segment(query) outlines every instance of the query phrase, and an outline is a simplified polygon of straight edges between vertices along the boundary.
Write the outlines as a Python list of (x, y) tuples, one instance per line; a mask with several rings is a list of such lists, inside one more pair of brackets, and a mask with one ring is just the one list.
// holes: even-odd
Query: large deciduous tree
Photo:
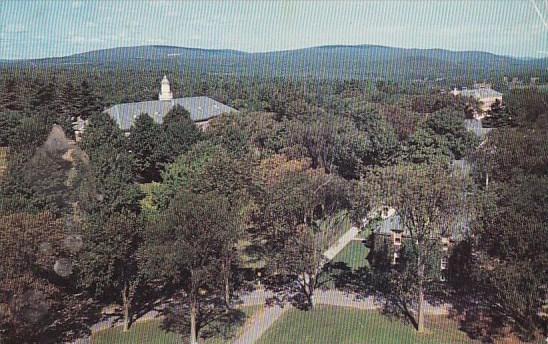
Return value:
[(62, 241), (62, 223), (49, 213), (32, 214), (19, 213), (0, 217), (0, 250), (3, 256), (0, 265), (0, 341), (7, 344), (16, 343), (34, 343), (38, 342), (51, 343), (56, 339), (48, 336), (48, 332), (56, 322), (60, 320), (59, 312), (63, 311), (65, 295), (59, 279), (55, 277), (54, 268), (57, 259), (62, 253), (60, 249)]
[(257, 183), (263, 189), (259, 197), (260, 209), (260, 230), (259, 237), (267, 263), (268, 276), (267, 285), (274, 290), (281, 299), (292, 301), (306, 308), (313, 308), (313, 297), (315, 290), (321, 283), (319, 276), (324, 261), (323, 252), (327, 247), (324, 238), (328, 234), (321, 232), (319, 222), (335, 214), (338, 210), (348, 207), (346, 183), (342, 179), (334, 174), (326, 174), (323, 169), (308, 169), (310, 162), (286, 160), (279, 156), (275, 156), (258, 168), (257, 174), (258, 178)]
[(125, 137), (114, 121), (107, 114), (101, 113), (91, 117), (89, 126), (87, 127), (82, 139), (81, 146), (89, 157), (89, 162), (79, 164), (79, 177), (80, 181), (79, 188), (79, 207), (87, 213), (95, 213), (100, 211), (114, 213), (126, 210), (139, 212), (139, 201), (142, 196), (138, 188), (134, 183), (134, 158), (128, 151)]
[[(494, 310), (527, 339), (534, 337), (542, 326), (543, 321), (539, 315), (543, 307), (547, 308), (546, 301), (546, 287), (548, 283), (548, 192), (548, 137), (545, 129), (498, 128), (476, 154), (476, 162), (478, 169), (479, 184), (486, 186), (479, 218), (474, 227), (474, 239), (472, 243), (469, 269), (472, 273), (467, 280), (480, 292), (480, 297), (487, 302), (489, 307)], [(482, 182), (489, 177), (488, 185)]]
[[(405, 258), (402, 262), (407, 270), (401, 277), (412, 274), (412, 278), (406, 278), (406, 282), (413, 284), (406, 286), (406, 291), (412, 289), (417, 308), (416, 325), (419, 332), (424, 331), (424, 296), (427, 285), (430, 281), (429, 270), (429, 264), (443, 237), (451, 237), (457, 231), (463, 230), (461, 224), (466, 217), (465, 195), (469, 191), (467, 181), (457, 175), (452, 175), (439, 165), (398, 165), (377, 170), (365, 179), (369, 185), (373, 201), (376, 205), (383, 204), (394, 207), (401, 220), (401, 224), (407, 234)], [(403, 281), (394, 281), (400, 283)]]
[(149, 224), (145, 237), (147, 244), (143, 251), (145, 259), (144, 267), (149, 274), (156, 277), (161, 277), (179, 287), (183, 290), (185, 302), (190, 314), (190, 343), (197, 343), (201, 327), (204, 325), (206, 304), (208, 298), (215, 294), (223, 294), (223, 276), (222, 271), (223, 253), (226, 249), (226, 242), (237, 229), (238, 224), (237, 217), (228, 200), (219, 194), (211, 193), (197, 194), (186, 191), (181, 191), (175, 197), (168, 208), (161, 214), (157, 220)]
[(137, 262), (137, 253), (141, 243), (140, 220), (133, 214), (125, 212), (110, 215), (100, 214), (95, 214), (88, 216), (82, 232), (82, 240), (85, 246), (78, 258), (78, 265), (80, 285), (86, 290), (90, 291), (92, 295), (105, 302), (116, 301), (123, 305), (123, 327), (124, 331), (128, 330), (132, 320), (132, 307), (137, 290), (139, 286), (140, 278)]

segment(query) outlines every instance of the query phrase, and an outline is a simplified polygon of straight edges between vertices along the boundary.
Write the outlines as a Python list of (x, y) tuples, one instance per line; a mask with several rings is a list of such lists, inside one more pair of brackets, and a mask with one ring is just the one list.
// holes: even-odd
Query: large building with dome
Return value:
[(201, 128), (206, 128), (209, 120), (224, 113), (238, 112), (234, 109), (206, 96), (177, 98), (173, 98), (173, 93), (171, 90), (169, 81), (164, 74), (161, 84), (158, 100), (119, 104), (113, 106), (105, 110), (118, 124), (123, 131), (129, 131), (136, 118), (143, 113), (147, 113), (156, 123), (162, 123), (163, 119), (172, 108), (177, 105), (181, 106), (189, 112), (192, 120)]

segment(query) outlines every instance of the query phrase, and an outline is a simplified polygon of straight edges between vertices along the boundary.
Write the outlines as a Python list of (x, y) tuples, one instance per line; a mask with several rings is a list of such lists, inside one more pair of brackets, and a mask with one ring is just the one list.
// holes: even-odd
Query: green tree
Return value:
[(222, 293), (222, 274), (220, 270), (225, 243), (234, 230), (234, 214), (228, 201), (221, 196), (213, 193), (201, 194), (196, 194), (186, 191), (180, 191), (175, 197), (168, 208), (154, 221), (150, 223), (145, 234), (146, 246), (143, 251), (146, 263), (144, 269), (152, 276), (164, 279), (181, 288), (184, 292), (185, 303), (190, 313), (190, 343), (196, 344), (207, 315), (199, 304), (207, 302), (207, 298), (214, 294)]
[(548, 279), (548, 248), (547, 244), (548, 226), (548, 200), (546, 196), (548, 192), (548, 164), (545, 152), (548, 147), (547, 135), (544, 129), (506, 128), (498, 128), (476, 154), (480, 186), (484, 180), (490, 180), (485, 186), (478, 218), (473, 227), (474, 235), (469, 254), (467, 270), (473, 271), (463, 285), (467, 288), (471, 283), (473, 288), (480, 291), (479, 297), (494, 311), (505, 320), (504, 324), (510, 324), (527, 340), (536, 336), (543, 322), (538, 313), (546, 306), (545, 296)]
[[(387, 204), (395, 208), (400, 218), (401, 224), (407, 234), (408, 263), (406, 268), (413, 273), (413, 278), (404, 278), (408, 281), (412, 282), (412, 286), (407, 286), (406, 290), (412, 290), (417, 307), (416, 325), (419, 332), (424, 332), (424, 292), (430, 279), (428, 266), (437, 247), (443, 237), (451, 237), (464, 229), (458, 224), (462, 222), (463, 214), (467, 214), (464, 201), (467, 190), (467, 182), (456, 175), (450, 175), (443, 167), (435, 165), (396, 165), (396, 166), (380, 169), (365, 179), (370, 187), (372, 201), (376, 204)], [(408, 276), (407, 272), (398, 276)]]
[(62, 241), (62, 223), (49, 213), (41, 213), (34, 215), (20, 213), (8, 215), (4, 214), (0, 217), (0, 250), (4, 256), (0, 263), (0, 291), (3, 295), (0, 299), (0, 341), (8, 344), (41, 342), (46, 343), (59, 342), (49, 332), (55, 324), (62, 321), (61, 313), (66, 311), (64, 302), (67, 298), (59, 278), (55, 277), (54, 267), (59, 258), (64, 256), (59, 245)]
[(146, 114), (141, 114), (135, 121), (131, 129), (131, 133), (128, 139), (128, 147), (135, 159), (136, 174), (139, 181), (144, 182), (158, 181), (160, 179), (161, 165), (168, 159), (165, 155), (166, 142), (166, 137), (160, 125), (156, 124), (152, 118)]
[(79, 207), (89, 214), (101, 211), (112, 213), (128, 210), (136, 213), (140, 211), (139, 202), (142, 195), (137, 186), (133, 182), (135, 178), (134, 173), (135, 169), (133, 156), (128, 152), (124, 135), (116, 124), (107, 114), (101, 113), (91, 117), (90, 122), (82, 138), (81, 146), (90, 159), (78, 164), (79, 192)]
[(20, 111), (24, 109), (24, 105), (20, 96), (21, 93), (19, 88), (18, 81), (14, 78), (8, 78), (4, 83), (4, 85), (0, 94), (0, 110), (15, 111)]
[(137, 253), (141, 245), (140, 221), (134, 214), (123, 212), (110, 215), (98, 213), (87, 217), (82, 232), (82, 240), (85, 245), (85, 249), (81, 250), (78, 259), (79, 285), (85, 290), (90, 291), (93, 296), (104, 302), (115, 301), (123, 305), (123, 331), (128, 330), (132, 320), (132, 306), (142, 279), (138, 269)]
[(451, 111), (443, 110), (435, 113), (427, 120), (426, 125), (430, 129), (436, 134), (443, 137), (443, 141), (447, 142), (448, 147), (455, 159), (461, 159), (473, 150), (479, 144), (479, 140), (470, 132), (465, 128), (463, 115), (457, 111)]
[(288, 169), (282, 164), (279, 171), (272, 171), (272, 175), (278, 177), (273, 180), (266, 174), (262, 183), (262, 193), (259, 198), (260, 206), (260, 228), (259, 243), (264, 252), (269, 274), (266, 281), (268, 287), (275, 291), (278, 297), (295, 302), (305, 308), (312, 308), (314, 291), (323, 283), (319, 277), (324, 259), (322, 253), (327, 247), (324, 237), (330, 235), (318, 224), (348, 206), (346, 191), (339, 178), (332, 174), (326, 174), (323, 169), (295, 171), (296, 165)]
[(162, 128), (165, 134), (165, 139), (161, 148), (163, 148), (162, 156), (168, 157), (167, 162), (173, 161), (180, 155), (188, 150), (191, 146), (202, 138), (202, 134), (192, 120), (189, 112), (179, 105), (175, 105), (163, 119)]
[(22, 117), (20, 114), (13, 112), (0, 112), (0, 146), (4, 147), (13, 145), (16, 141), (17, 137), (17, 128), (19, 125)]
[(248, 164), (244, 161), (233, 159), (227, 151), (220, 146), (204, 141), (195, 145), (187, 152), (178, 157), (176, 161), (169, 165), (162, 174), (162, 183), (154, 198), (159, 208), (164, 208), (168, 205), (171, 198), (180, 190), (189, 190), (195, 193), (202, 193), (215, 192), (225, 197), (233, 204), (244, 204), (246, 200), (246, 188), (249, 182)]

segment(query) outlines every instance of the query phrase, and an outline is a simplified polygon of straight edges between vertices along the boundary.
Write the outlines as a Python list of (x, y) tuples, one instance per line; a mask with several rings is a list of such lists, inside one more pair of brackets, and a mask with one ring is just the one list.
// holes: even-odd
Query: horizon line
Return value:
[(502, 54), (481, 50), (457, 50), (442, 48), (410, 48), (377, 44), (371, 44), (363, 43), (361, 44), (331, 44), (308, 46), (298, 48), (260, 51), (249, 51), (227, 48), (208, 48), (172, 45), (166, 44), (149, 44), (122, 46), (95, 49), (72, 53), (73, 54), (42, 57), (18, 58), (12, 59), (0, 58), (0, 61), (8, 61), (12, 62), (19, 61), (41, 60), (59, 58), (64, 58), (100, 51), (129, 48), (148, 47), (158, 47), (175, 48), (208, 51), (229, 51), (247, 54), (256, 54), (279, 53), (319, 48), (342, 47), (342, 48), (363, 47), (375, 47), (408, 50), (434, 50), (451, 52), (456, 53), (481, 53), (510, 58), (527, 60), (528, 59), (533, 59), (531, 60), (548, 58), (548, 56), (539, 57), (527, 56), (521, 56)]

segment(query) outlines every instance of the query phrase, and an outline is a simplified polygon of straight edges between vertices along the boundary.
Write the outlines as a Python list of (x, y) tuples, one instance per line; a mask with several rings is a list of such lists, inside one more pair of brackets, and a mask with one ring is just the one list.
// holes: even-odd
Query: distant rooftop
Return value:
[(126, 131), (130, 129), (136, 118), (140, 115), (144, 113), (148, 114), (154, 121), (161, 124), (163, 119), (174, 106), (179, 105), (186, 109), (190, 114), (191, 119), (195, 122), (201, 122), (206, 121), (223, 113), (237, 112), (238, 111), (230, 107), (205, 96), (180, 98), (173, 99), (173, 93), (166, 75), (165, 74), (161, 82), (161, 87), (158, 100), (132, 103), (117, 104), (105, 110), (118, 124), (122, 130)]
[(482, 88), (468, 89), (464, 89), (460, 91), (460, 94), (465, 97), (473, 97), (477, 99), (492, 98), (499, 98), (503, 96), (503, 94), (497, 91), (490, 88), (486, 88), (480, 87)]
[[(376, 234), (385, 235), (391, 235), (393, 231), (402, 232), (404, 236), (408, 236), (410, 234), (408, 230), (404, 228), (401, 219), (399, 215), (395, 214), (385, 219), (380, 223), (375, 231)], [(450, 227), (447, 231), (450, 235), (448, 236), (455, 240), (459, 240), (469, 231), (470, 227), (470, 221), (467, 216), (461, 216), (452, 223), (446, 223)]]
[(122, 130), (129, 130), (137, 117), (142, 113), (146, 113), (158, 123), (162, 123), (163, 119), (172, 108), (176, 105), (180, 105), (189, 112), (192, 120), (196, 122), (206, 121), (223, 113), (237, 112), (238, 111), (215, 100), (204, 96), (199, 97), (191, 97), (179, 98), (168, 100), (159, 100), (120, 104), (115, 105), (105, 110), (119, 125)]

